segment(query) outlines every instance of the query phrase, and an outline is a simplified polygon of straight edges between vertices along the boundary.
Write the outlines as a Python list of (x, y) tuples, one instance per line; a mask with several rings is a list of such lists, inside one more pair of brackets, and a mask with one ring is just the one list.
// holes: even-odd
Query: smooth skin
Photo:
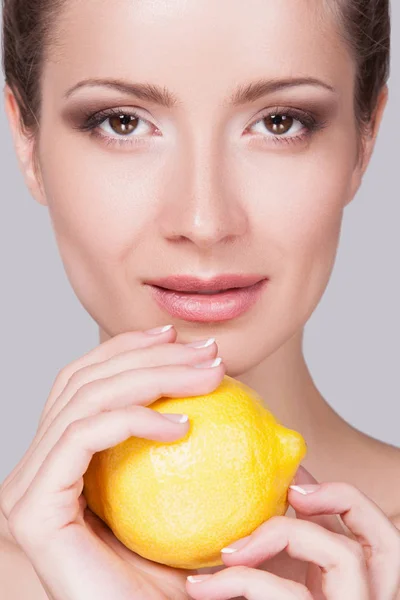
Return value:
[[(268, 587), (273, 597), (335, 599), (345, 590), (356, 600), (375, 595), (379, 600), (396, 599), (399, 583), (400, 450), (363, 434), (345, 422), (330, 406), (315, 385), (304, 358), (302, 344), (304, 326), (323, 295), (334, 264), (344, 210), (358, 190), (371, 157), (388, 96), (387, 86), (381, 92), (369, 135), (363, 141), (362, 160), (357, 161), (354, 113), (354, 66), (332, 19), (317, 0), (201, 0), (85, 2), (70, 0), (60, 18), (59, 41), (46, 62), (41, 83), (43, 104), (38, 151), (39, 171), (34, 168), (32, 140), (20, 130), (18, 107), (9, 87), (5, 86), (5, 106), (21, 171), (34, 199), (48, 208), (67, 275), (81, 303), (99, 325), (100, 345), (67, 367), (58, 376), (43, 411), (37, 434), (26, 454), (0, 489), (1, 592), (10, 600), (19, 598), (63, 600), (97, 599), (112, 598), (179, 598), (264, 598)], [(214, 390), (226, 372), (256, 390), (280, 422), (302, 433), (309, 449), (295, 484), (323, 482), (321, 489), (308, 496), (289, 490), (290, 509), (284, 517), (267, 522), (254, 532), (248, 551), (220, 555), (225, 565), (190, 573), (154, 564), (125, 549), (87, 508), (81, 497), (82, 476), (93, 452), (134, 435), (158, 439), (180, 439), (189, 425), (170, 423), (146, 407), (162, 394), (188, 395)], [(145, 283), (150, 279), (178, 273), (193, 273), (201, 277), (226, 272), (257, 273), (270, 279), (260, 302), (241, 318), (219, 323), (196, 323), (172, 318), (155, 304)], [(78, 82), (97, 76), (153, 84), (169, 90), (179, 100), (171, 108), (106, 87), (86, 87), (64, 96)], [(234, 89), (254, 80), (311, 76), (333, 87), (297, 86), (270, 93), (234, 107), (227, 102)], [(105, 117), (93, 135), (82, 129), (84, 112), (94, 114), (103, 109), (121, 109), (121, 114), (138, 113), (136, 128), (126, 136)], [(325, 126), (309, 135), (297, 119), (280, 135), (260, 117), (293, 108), (316, 116)], [(184, 347), (184, 343), (213, 336), (217, 342), (204, 350)], [(215, 369), (193, 369), (195, 362), (218, 356), (224, 361)], [(152, 339), (143, 330), (171, 323), (174, 329)], [(186, 581), (187, 574), (212, 574), (204, 583)]]

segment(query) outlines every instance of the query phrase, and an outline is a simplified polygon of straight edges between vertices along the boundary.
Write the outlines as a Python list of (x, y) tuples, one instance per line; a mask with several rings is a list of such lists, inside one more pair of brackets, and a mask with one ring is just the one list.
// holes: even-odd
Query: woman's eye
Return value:
[[(148, 143), (148, 137), (154, 135), (161, 135), (160, 130), (154, 125), (135, 112), (129, 112), (119, 109), (105, 110), (89, 116), (84, 124), (78, 127), (83, 131), (89, 131), (92, 135), (102, 138), (103, 142), (109, 145), (115, 144), (122, 146), (130, 143), (139, 144)], [(263, 115), (246, 127), (246, 131), (251, 130), (262, 135), (257, 136), (264, 144), (289, 144), (300, 143), (309, 138), (313, 134), (326, 126), (327, 121), (322, 121), (311, 114), (295, 109), (281, 109), (269, 109), (268, 114)]]
[[(302, 128), (301, 122), (290, 115), (280, 114), (271, 114), (263, 117), (257, 121), (252, 126), (253, 128), (260, 124), (261, 128), (260, 133), (265, 133), (266, 130), (275, 136), (282, 136), (290, 131), (292, 135), (296, 135)], [(139, 123), (148, 123), (137, 115), (133, 115), (122, 113), (118, 115), (112, 115), (105, 119), (101, 124), (107, 126), (102, 130), (114, 133), (120, 136), (127, 137), (134, 132), (138, 135), (146, 132), (146, 127), (140, 127)], [(294, 123), (297, 123), (297, 127), (294, 127)]]
[[(260, 126), (260, 133), (265, 135), (265, 131), (269, 132), (272, 136), (284, 137), (289, 131), (292, 136), (297, 136), (300, 131), (304, 128), (300, 120), (285, 114), (281, 113), (279, 114), (270, 114), (263, 117), (250, 126), (254, 128), (258, 125)], [(297, 125), (293, 124), (297, 123)]]
[(118, 136), (127, 137), (135, 137), (140, 135), (141, 133), (146, 134), (146, 130), (148, 122), (136, 115), (132, 115), (124, 113), (119, 113), (121, 114), (108, 116), (99, 126), (104, 131), (108, 133), (115, 134)]

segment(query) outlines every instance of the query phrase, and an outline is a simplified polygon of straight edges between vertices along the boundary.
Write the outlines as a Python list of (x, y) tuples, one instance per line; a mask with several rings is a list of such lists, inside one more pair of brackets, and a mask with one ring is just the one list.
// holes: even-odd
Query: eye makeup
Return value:
[[(74, 129), (108, 146), (116, 146), (120, 148), (143, 147), (154, 141), (153, 138), (162, 136), (160, 130), (157, 125), (142, 116), (140, 112), (149, 113), (144, 109), (117, 107), (104, 108), (96, 111), (93, 102), (66, 112), (66, 119)], [(306, 110), (289, 106), (276, 106), (259, 111), (258, 115), (245, 129), (245, 135), (254, 138), (254, 143), (265, 145), (283, 146), (300, 144), (311, 140), (315, 134), (329, 125), (328, 111), (319, 109)], [(150, 132), (144, 136), (136, 134), (137, 126), (130, 133), (127, 128), (137, 123), (144, 123)], [(263, 125), (265, 133), (252, 134), (252, 129), (259, 124)], [(301, 131), (293, 135), (293, 125), (297, 121), (301, 126)], [(123, 134), (111, 129), (110, 123), (117, 127), (124, 126)], [(109, 133), (104, 129), (102, 125), (108, 125)], [(290, 130), (282, 132), (288, 124)], [(267, 128), (266, 122), (273, 130)]]

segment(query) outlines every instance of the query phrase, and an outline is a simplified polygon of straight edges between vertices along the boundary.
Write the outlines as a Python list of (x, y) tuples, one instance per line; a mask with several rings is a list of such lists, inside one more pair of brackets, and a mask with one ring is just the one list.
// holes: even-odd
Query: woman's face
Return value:
[[(256, 364), (282, 346), (302, 329), (323, 294), (334, 263), (343, 210), (358, 188), (361, 174), (356, 166), (356, 135), (353, 106), (355, 68), (328, 15), (321, 21), (320, 0), (184, 0), (69, 1), (60, 21), (59, 43), (43, 73), (43, 106), (39, 151), (44, 193), (38, 200), (48, 206), (67, 275), (80, 301), (99, 325), (105, 337), (173, 322), (184, 340), (215, 334), (229, 374), (234, 375)], [(192, 274), (204, 279), (220, 273), (256, 274), (270, 279), (257, 305), (239, 317), (219, 322), (201, 323), (172, 317), (156, 304), (145, 281), (175, 274)], [(138, 97), (118, 88), (85, 85), (66, 96), (69, 90), (84, 80), (94, 78), (119, 80), (131, 84), (150, 84), (169, 92), (176, 104), (167, 107), (145, 96)], [(287, 80), (295, 78), (313, 78), (322, 84), (295, 85), (251, 96), (242, 103), (233, 103), (231, 98), (254, 82)], [(87, 116), (114, 108), (122, 115), (138, 114), (136, 119), (103, 116), (103, 121), (90, 131), (83, 130)], [(309, 130), (306, 124), (316, 122), (316, 130)]]

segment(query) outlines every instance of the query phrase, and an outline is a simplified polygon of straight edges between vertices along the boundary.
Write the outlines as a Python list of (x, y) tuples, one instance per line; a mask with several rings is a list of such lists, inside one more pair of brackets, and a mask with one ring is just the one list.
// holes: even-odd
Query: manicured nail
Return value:
[(190, 343), (185, 344), (186, 346), (191, 347), (198, 348), (202, 348), (207, 347), (211, 345), (215, 342), (215, 338), (210, 338), (206, 340), (195, 341)]
[(174, 326), (172, 325), (167, 325), (163, 327), (158, 327), (153, 329), (147, 330), (144, 331), (144, 333), (153, 335), (154, 334), (160, 334), (165, 332), (169, 330)]
[(222, 361), (222, 358), (220, 357), (215, 358), (217, 359), (211, 360), (210, 360), (194, 365), (195, 368), (205, 368), (216, 367), (220, 365)]
[(169, 420), (173, 422), (180, 423), (184, 423), (188, 421), (188, 415), (184, 414), (176, 414), (162, 413), (162, 416)]
[(193, 583), (203, 581), (212, 577), (212, 574), (204, 574), (206, 575), (188, 576), (187, 579), (188, 581)]
[(249, 535), (235, 542), (229, 546), (221, 549), (221, 553), (223, 553), (228, 554), (233, 553), (243, 548), (247, 545), (249, 541), (251, 536)]
[(294, 485), (290, 485), (289, 488), (300, 493), (301, 494), (306, 495), (315, 491), (319, 489), (321, 485), (317, 484), (303, 484), (302, 486)]

